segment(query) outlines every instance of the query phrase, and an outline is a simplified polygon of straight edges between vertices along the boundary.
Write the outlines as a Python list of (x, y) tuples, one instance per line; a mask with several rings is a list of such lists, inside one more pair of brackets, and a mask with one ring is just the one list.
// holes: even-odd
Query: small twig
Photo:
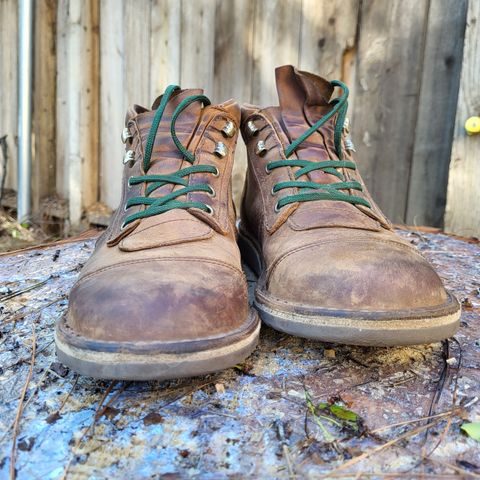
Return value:
[[(44, 381), (49, 372), (49, 369), (46, 369), (44, 373), (38, 382), (34, 389), (32, 393), (27, 400), (23, 405), (23, 409), (26, 410), (25, 409), (30, 403), (33, 399), (35, 394), (40, 386)], [(5, 430), (3, 435), (0, 439), (0, 445), (1, 445), (8, 434), (15, 424), (15, 419)], [(43, 350), (37, 350), (35, 355), (37, 355)]]
[(66, 299), (68, 297), (64, 294), (63, 294), (45, 305), (29, 311), (25, 312), (16, 313), (11, 316), (5, 319), (0, 323), (5, 324), (15, 322), (21, 320), (27, 316), (38, 313), (47, 308), (62, 300)]
[(75, 389), (78, 383), (79, 377), (79, 375), (78, 374), (74, 374), (76, 375), (75, 379), (71, 388), (63, 400), (56, 412), (53, 413), (59, 415), (60, 415), (62, 409), (63, 409), (71, 395)]
[(112, 405), (126, 389), (132, 383), (130, 382), (124, 382), (117, 392), (113, 395), (109, 401), (103, 406), (101, 410), (96, 412), (95, 420), (97, 420), (103, 416), (108, 408), (112, 406)]
[[(392, 478), (394, 479), (403, 477), (412, 478), (411, 474), (407, 474), (400, 472), (396, 473), (396, 472), (391, 473), (381, 472), (359, 472), (360, 475), (364, 477), (385, 478)], [(458, 474), (450, 474), (422, 473), (420, 477), (421, 478), (446, 479), (454, 479), (458, 480)], [(345, 474), (328, 474), (328, 478), (339, 478), (344, 479), (346, 478)]]
[(323, 423), (320, 419), (320, 417), (327, 419), (336, 423), (338, 423), (332, 420), (334, 419), (330, 419), (322, 415), (320, 416), (316, 414), (315, 410), (315, 406), (314, 406), (309, 393), (305, 387), (305, 398), (308, 409), (313, 417), (315, 422), (321, 429), (327, 443), (331, 443), (335, 441), (335, 439), (332, 434), (328, 431)]
[(45, 279), (34, 284), (17, 291), (15, 291), (2, 297), (1, 298), (2, 301), (10, 300), (10, 299), (28, 292), (32, 290), (40, 287), (46, 284), (51, 277), (49, 277)]
[(383, 444), (369, 450), (349, 460), (325, 475), (326, 478), (332, 474), (336, 473), (350, 467), (367, 458), (403, 440), (416, 435), (437, 424), (442, 420), (440, 419), (435, 419), (435, 420), (425, 425), (411, 430), (393, 439), (388, 441)]
[[(434, 415), (422, 417), (416, 419), (405, 421), (383, 426), (376, 429), (370, 431), (371, 434), (376, 434), (381, 432), (387, 430), (398, 427), (433, 419), (446, 417), (466, 408), (466, 406), (456, 406), (456, 407), (446, 411)], [(469, 403), (468, 406), (469, 406), (473, 403)], [(476, 403), (477, 399), (474, 403)]]
[(287, 466), (288, 474), (290, 479), (295, 479), (296, 475), (292, 465), (291, 457), (290, 452), (288, 447), (288, 443), (285, 436), (284, 426), (280, 420), (276, 420), (274, 423), (277, 431), (277, 434), (282, 446), (282, 450)]
[(82, 434), (77, 441), (72, 449), (71, 455), (65, 467), (61, 480), (66, 480), (69, 468), (79, 446), (85, 437), (88, 433), (93, 427), (98, 417), (97, 416), (102, 407), (105, 400), (115, 385), (116, 385), (117, 381), (112, 381), (103, 394), (100, 400), (91, 423), (85, 428)]
[(34, 284), (17, 291), (11, 293), (1, 297), (0, 298), (1, 301), (9, 300), (15, 297), (23, 294), (40, 287), (44, 285), (51, 280), (54, 279), (60, 278), (60, 276), (77, 271), (81, 265), (77, 265), (70, 269), (65, 271), (55, 272), (50, 275), (46, 278)]
[(480, 478), (480, 475), (473, 472), (468, 471), (457, 466), (446, 462), (444, 462), (438, 459), (430, 458), (426, 458), (426, 460), (443, 466), (451, 469), (457, 472), (456, 477), (457, 478), (458, 478), (458, 474), (462, 474), (465, 478)]
[(23, 412), (24, 406), (23, 404), (28, 387), (32, 376), (36, 353), (36, 340), (35, 325), (36, 324), (32, 323), (32, 349), (30, 365), (26, 380), (20, 396), (18, 408), (13, 427), (12, 444), (10, 462), (10, 479), (13, 480), (16, 478), (15, 462), (16, 456), (16, 446), (17, 438), (19, 430), (19, 425), (21, 417)]
[[(435, 445), (426, 455), (425, 452), (425, 445), (423, 446), (422, 451), (422, 460), (416, 465), (412, 468), (415, 468), (422, 463), (425, 459), (430, 457), (433, 453), (445, 439), (451, 426), (453, 419), (453, 413), (455, 409), (457, 400), (458, 381), (459, 373), (462, 363), (462, 350), (460, 344), (454, 337), (453, 339), (457, 344), (460, 350), (459, 351), (458, 365), (456, 369), (456, 372), (454, 384), (454, 388), (452, 396), (452, 408), (450, 409), (450, 413), (448, 417), (447, 423), (443, 431)], [(449, 354), (450, 349), (447, 347), (446, 353)], [(445, 379), (448, 375), (448, 369), (446, 374)], [(450, 366), (446, 363), (447, 368)], [(446, 340), (448, 346), (448, 340)], [(428, 435), (428, 429), (427, 431), (427, 437)]]
[[(30, 357), (23, 357), (14, 362), (14, 363), (4, 367), (3, 366), (4, 370), (7, 370), (20, 364), (29, 360)], [(41, 353), (47, 349), (50, 345), (54, 343), (55, 340), (53, 339), (45, 345), (40, 349), (37, 352), (37, 354)]]

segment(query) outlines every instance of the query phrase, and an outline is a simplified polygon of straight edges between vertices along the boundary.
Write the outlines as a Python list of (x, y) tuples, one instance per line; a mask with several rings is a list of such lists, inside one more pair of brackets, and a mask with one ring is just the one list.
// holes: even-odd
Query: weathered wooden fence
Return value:
[[(393, 221), (442, 226), (447, 196), (447, 184), (463, 59), (463, 76), (458, 111), (447, 227), (463, 234), (480, 235), (480, 211), (477, 203), (475, 218), (467, 213), (466, 199), (475, 200), (479, 180), (462, 183), (462, 177), (472, 175), (479, 162), (479, 136), (466, 139), (462, 127), (466, 116), (480, 113), (478, 52), (479, 48), (479, 0), (422, 0), (37, 0), (35, 25), (34, 166), (32, 182), (34, 210), (39, 211), (43, 198), (54, 196), (67, 200), (70, 222), (78, 223), (88, 208), (100, 201), (114, 209), (119, 198), (123, 148), (119, 138), (127, 105), (134, 103), (149, 105), (168, 83), (203, 87), (214, 102), (234, 97), (239, 101), (264, 105), (275, 103), (274, 67), (288, 62), (330, 78), (341, 78), (351, 86), (350, 114), (363, 176), (376, 199)], [(7, 135), (9, 161), (6, 186), (14, 189), (16, 181), (17, 0), (0, 0), (0, 136)], [(240, 143), (234, 185), (238, 196), (246, 157)], [(468, 48), (463, 55), (466, 23)], [(464, 189), (461, 198), (455, 190)]]

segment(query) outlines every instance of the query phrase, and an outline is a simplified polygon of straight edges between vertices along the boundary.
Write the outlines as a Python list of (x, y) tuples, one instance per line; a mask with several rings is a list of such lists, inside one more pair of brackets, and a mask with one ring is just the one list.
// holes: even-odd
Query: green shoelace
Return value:
[[(284, 206), (293, 203), (320, 200), (327, 200), (344, 201), (348, 203), (362, 205), (371, 208), (369, 202), (362, 198), (341, 190), (355, 190), (362, 191), (362, 185), (356, 181), (347, 181), (344, 175), (336, 169), (343, 168), (356, 170), (356, 163), (345, 160), (329, 160), (320, 162), (289, 158), (305, 140), (315, 132), (338, 112), (338, 115), (334, 130), (334, 139), (335, 149), (339, 159), (343, 158), (343, 152), (341, 140), (343, 127), (348, 107), (348, 87), (342, 82), (334, 80), (331, 85), (340, 87), (343, 91), (342, 95), (331, 102), (332, 110), (320, 119), (285, 149), (286, 159), (269, 162), (266, 167), (267, 172), (279, 167), (300, 167), (294, 174), (295, 181), (280, 182), (274, 185), (271, 193), (276, 193), (285, 188), (299, 188), (299, 193), (283, 197), (276, 203), (275, 210), (277, 211)], [(340, 182), (329, 184), (320, 184), (315, 182), (298, 180), (301, 176), (315, 170), (319, 170), (333, 175), (340, 179)]]
[[(172, 116), (170, 127), (170, 134), (177, 148), (191, 165), (170, 174), (156, 175), (148, 175), (156, 134), (165, 109), (173, 93), (181, 87), (175, 85), (171, 85), (166, 88), (151, 125), (145, 148), (143, 163), (143, 170), (146, 175), (129, 177), (129, 185), (146, 183), (145, 196), (132, 197), (125, 203), (125, 210), (134, 206), (143, 205), (147, 208), (126, 217), (122, 225), (122, 229), (135, 220), (160, 214), (173, 209), (182, 209), (197, 208), (209, 213), (213, 213), (212, 207), (202, 202), (182, 201), (176, 199), (191, 192), (206, 192), (214, 196), (214, 190), (208, 184), (202, 183), (188, 186), (188, 179), (191, 174), (200, 173), (210, 173), (214, 175), (219, 175), (218, 169), (214, 166), (208, 165), (192, 165), (195, 161), (195, 156), (183, 146), (176, 134), (175, 127), (176, 121), (180, 114), (191, 104), (198, 101), (202, 102), (204, 106), (210, 105), (210, 101), (205, 95), (194, 95), (186, 97), (177, 107)], [(184, 186), (162, 197), (156, 198), (149, 197), (155, 190), (167, 184), (179, 185)]]

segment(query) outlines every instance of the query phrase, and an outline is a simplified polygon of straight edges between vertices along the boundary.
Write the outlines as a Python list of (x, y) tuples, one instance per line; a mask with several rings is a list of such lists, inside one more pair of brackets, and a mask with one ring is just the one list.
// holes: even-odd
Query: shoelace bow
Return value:
[[(342, 95), (329, 103), (333, 106), (332, 110), (321, 118), (285, 149), (285, 159), (269, 162), (266, 167), (267, 172), (279, 167), (301, 167), (294, 172), (294, 181), (280, 182), (274, 185), (272, 192), (276, 193), (284, 188), (299, 188), (299, 193), (288, 195), (278, 200), (275, 209), (277, 211), (284, 206), (292, 203), (319, 200), (327, 200), (344, 201), (348, 203), (362, 205), (371, 208), (370, 203), (363, 198), (341, 190), (363, 190), (362, 185), (356, 181), (347, 181), (344, 175), (336, 169), (343, 168), (357, 170), (354, 162), (343, 160), (342, 137), (342, 131), (348, 107), (348, 87), (342, 82), (334, 80), (330, 84), (340, 87), (343, 91)], [(329, 160), (321, 162), (289, 158), (303, 142), (334, 116), (338, 111), (338, 115), (334, 130), (334, 142), (337, 155), (340, 160)], [(314, 170), (320, 170), (333, 175), (340, 179), (340, 182), (329, 184), (323, 184), (310, 181), (297, 180), (302, 176)]]
[[(211, 104), (210, 100), (205, 95), (194, 95), (186, 97), (176, 108), (172, 116), (170, 127), (170, 134), (177, 148), (191, 165), (170, 174), (154, 175), (147, 174), (150, 167), (150, 163), (156, 136), (164, 111), (173, 93), (181, 87), (175, 85), (171, 85), (166, 88), (156, 112), (150, 129), (144, 153), (143, 166), (144, 175), (130, 177), (128, 181), (130, 185), (146, 183), (145, 195), (131, 198), (125, 203), (125, 210), (133, 206), (145, 205), (146, 208), (126, 217), (122, 225), (122, 229), (135, 220), (160, 214), (173, 209), (181, 209), (198, 208), (209, 213), (213, 213), (212, 207), (202, 202), (184, 201), (176, 199), (191, 192), (206, 192), (214, 195), (214, 189), (207, 184), (203, 183), (188, 185), (190, 175), (196, 173), (211, 173), (218, 176), (218, 170), (215, 166), (207, 165), (192, 165), (195, 161), (195, 156), (185, 148), (176, 135), (175, 126), (178, 116), (191, 104), (198, 101), (202, 102), (205, 107)], [(180, 185), (184, 187), (158, 198), (149, 197), (155, 190), (167, 184)]]

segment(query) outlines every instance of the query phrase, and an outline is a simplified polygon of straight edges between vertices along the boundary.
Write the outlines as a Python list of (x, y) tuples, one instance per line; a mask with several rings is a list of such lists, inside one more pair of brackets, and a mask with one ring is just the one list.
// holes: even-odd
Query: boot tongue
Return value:
[[(163, 113), (157, 132), (150, 162), (149, 175), (170, 174), (182, 168), (183, 160), (183, 156), (174, 143), (170, 133), (172, 116), (175, 110), (184, 99), (190, 96), (203, 94), (203, 90), (199, 89), (188, 89), (175, 92), (170, 99)], [(202, 106), (201, 102), (194, 102), (182, 111), (177, 119), (175, 127), (177, 136), (182, 144), (187, 148), (201, 117)], [(137, 116), (137, 124), (140, 132), (143, 149), (145, 149), (151, 126), (157, 109), (163, 96), (159, 96), (154, 102), (152, 106), (152, 110), (142, 113)], [(155, 197), (163, 196), (171, 192), (174, 186), (170, 185), (165, 185), (153, 192), (150, 196)]]
[[(329, 102), (334, 90), (333, 86), (326, 80), (310, 73), (299, 71), (291, 65), (276, 68), (276, 81), (281, 117), (284, 129), (291, 142), (298, 138), (332, 108)], [(296, 151), (299, 159), (314, 161), (320, 161), (338, 159), (335, 152), (333, 135), (334, 123), (330, 120), (301, 144)], [(318, 170), (310, 172), (309, 177), (312, 181), (323, 183), (333, 183), (338, 181), (337, 177)]]
[(329, 102), (334, 90), (332, 85), (326, 80), (320, 77), (307, 72), (299, 71), (292, 66), (288, 65), (276, 68), (276, 85), (282, 114), (289, 112), (301, 114), (311, 123), (315, 123), (319, 118), (330, 110)]

